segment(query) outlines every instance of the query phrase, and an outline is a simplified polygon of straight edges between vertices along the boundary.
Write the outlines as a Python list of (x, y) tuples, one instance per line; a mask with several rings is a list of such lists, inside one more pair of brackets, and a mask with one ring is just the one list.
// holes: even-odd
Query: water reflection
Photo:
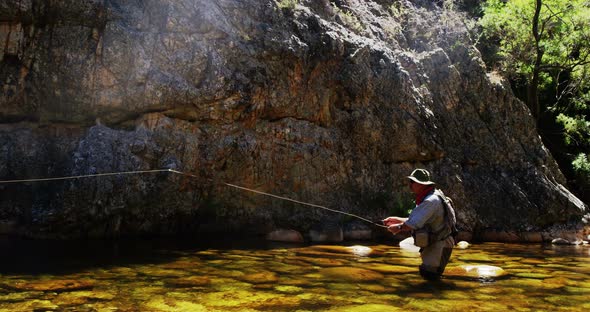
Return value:
[[(422, 281), (417, 271), (420, 260), (417, 253), (394, 245), (362, 242), (346, 246), (308, 245), (291, 245), (254, 241), (238, 241), (234, 239), (193, 241), (165, 240), (133, 240), (78, 242), (45, 242), (2, 239), (0, 245), (5, 256), (0, 259), (0, 311), (308, 311), (425, 311), (502, 310), (513, 309), (527, 311), (553, 310), (564, 311), (584, 311), (590, 309), (590, 246), (576, 246), (511, 245), (491, 243), (473, 245), (466, 249), (455, 249), (445, 279), (435, 283)], [(470, 276), (467, 269), (477, 265), (484, 270), (499, 266), (508, 274), (500, 278)]]

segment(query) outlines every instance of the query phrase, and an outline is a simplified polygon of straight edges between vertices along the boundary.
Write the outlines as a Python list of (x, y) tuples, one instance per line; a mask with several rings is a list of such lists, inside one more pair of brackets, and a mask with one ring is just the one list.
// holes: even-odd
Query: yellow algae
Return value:
[(295, 295), (300, 301), (310, 305), (321, 306), (334, 306), (339, 305), (350, 304), (349, 300), (340, 296), (332, 294), (325, 294), (320, 291), (311, 291), (306, 293)]
[(270, 291), (274, 290), (275, 285), (271, 284), (254, 284), (252, 287), (252, 289), (261, 290), (266, 290)]
[[(476, 287), (475, 286), (474, 291), (481, 294), (498, 295), (502, 295), (505, 291), (505, 288), (494, 286), (489, 286), (485, 287)], [(515, 289), (513, 292), (515, 293), (523, 291), (520, 289)]]
[(364, 266), (364, 268), (382, 273), (391, 274), (395, 274), (416, 273), (418, 269), (414, 266), (411, 267), (398, 265), (378, 264), (379, 263), (375, 264), (369, 264)]
[(292, 278), (294, 277), (285, 277), (287, 278), (282, 278), (280, 279), (280, 283), (284, 285), (297, 286), (307, 286), (311, 284), (312, 283), (308, 280), (303, 278), (298, 277)]
[(447, 311), (482, 311), (483, 303), (485, 302), (485, 311), (504, 311), (507, 309), (505, 304), (500, 300), (492, 301), (480, 301), (471, 299), (461, 300), (450, 300), (428, 299), (422, 299), (418, 300), (412, 300), (407, 304), (403, 306), (405, 311), (411, 310), (412, 311), (430, 311), (434, 312)]
[(207, 306), (219, 308), (235, 308), (266, 309), (272, 308), (278, 310), (296, 307), (300, 304), (300, 300), (298, 297), (289, 295), (276, 294), (269, 292), (258, 291), (256, 292), (251, 292), (240, 290), (229, 292), (219, 292), (204, 294), (201, 298), (201, 303)]
[(360, 287), (355, 284), (345, 283), (327, 283), (325, 286), (327, 289), (339, 291), (355, 291), (359, 290)]
[(554, 271), (551, 273), (555, 276), (557, 276), (564, 277), (573, 281), (583, 281), (587, 280), (587, 276), (583, 275), (585, 274), (580, 274), (575, 272), (567, 271)]
[(568, 286), (582, 287), (583, 288), (590, 289), (590, 281), (586, 280), (585, 281), (573, 280), (569, 280), (565, 279)]
[(341, 266), (345, 264), (345, 262), (338, 259), (327, 258), (311, 257), (298, 257), (300, 260), (308, 262), (312, 264), (318, 265), (321, 266)]
[(449, 291), (445, 291), (442, 295), (443, 298), (453, 300), (464, 299), (468, 299), (472, 297), (474, 295), (465, 292), (465, 291), (456, 290), (453, 290)]
[(588, 296), (586, 295), (579, 294), (564, 296), (562, 295), (550, 294), (544, 298), (544, 301), (546, 301), (559, 306), (567, 306), (572, 304), (573, 303), (590, 303), (588, 300)]
[(242, 282), (238, 281), (233, 280), (235, 281), (229, 281), (225, 283), (220, 283), (212, 284), (212, 289), (216, 290), (217, 291), (231, 291), (244, 289), (248, 289), (252, 287), (251, 283)]
[(539, 264), (536, 266), (549, 269), (567, 269), (567, 266), (563, 264), (549, 263), (547, 264)]
[(307, 264), (303, 267), (300, 266), (305, 262), (300, 262), (300, 265), (288, 264), (284, 263), (272, 262), (273, 263), (269, 263), (266, 267), (270, 270), (280, 273), (299, 274), (303, 274), (308, 272), (309, 270), (309, 265)]
[(520, 272), (514, 274), (515, 276), (520, 277), (529, 278), (544, 279), (552, 277), (553, 276), (549, 274), (530, 272)]
[(363, 283), (358, 285), (359, 288), (363, 290), (369, 291), (373, 293), (390, 293), (394, 291), (396, 289), (386, 287), (386, 286), (379, 284), (365, 284)]
[(42, 295), (45, 293), (42, 291), (26, 291), (22, 292), (20, 291), (18, 292), (13, 292), (5, 294), (0, 294), (0, 302), (15, 302), (33, 299), (37, 299)]
[(165, 282), (167, 286), (168, 285), (174, 287), (196, 287), (209, 285), (211, 282), (210, 278), (206, 276), (190, 276), (186, 277), (182, 277), (169, 280)]
[(254, 284), (270, 283), (274, 283), (278, 281), (278, 277), (276, 273), (267, 271), (263, 271), (257, 273), (249, 274), (239, 277), (239, 280), (249, 283)]
[(153, 298), (151, 299), (143, 305), (144, 310), (147, 310), (157, 312), (175, 312), (180, 311), (205, 312), (212, 311), (205, 306), (198, 303), (189, 302), (185, 301), (178, 301), (173, 299), (167, 298), (159, 297), (157, 298)]
[(402, 309), (394, 305), (378, 304), (363, 304), (361, 305), (347, 305), (343, 306), (333, 307), (324, 311), (335, 312), (381, 312), (402, 311)]
[(134, 287), (131, 291), (131, 296), (134, 298), (144, 301), (149, 299), (155, 295), (157, 295), (162, 292), (162, 287), (160, 286), (145, 285), (143, 286), (138, 286)]
[(463, 254), (458, 257), (461, 261), (472, 262), (490, 262), (491, 260), (490, 256), (486, 254), (470, 253), (466, 254)]
[(167, 269), (178, 269), (189, 270), (194, 268), (200, 264), (201, 263), (189, 260), (179, 260), (172, 262), (161, 265), (162, 268)]
[(590, 290), (589, 288), (570, 286), (565, 286), (564, 289), (569, 292), (572, 293), (576, 294), (585, 293), (590, 294)]
[(78, 290), (87, 289), (91, 289), (95, 284), (92, 280), (86, 279), (81, 280), (65, 279), (44, 279), (40, 280), (35, 280), (31, 281), (21, 280), (15, 280), (8, 282), (0, 284), (0, 287), (16, 290), (23, 291), (54, 291), (58, 292)]
[(162, 268), (162, 267), (151, 266), (149, 267), (142, 267), (138, 269), (138, 273), (150, 276), (157, 277), (180, 277), (185, 275), (186, 273), (185, 272), (181, 270), (171, 269)]
[(48, 300), (32, 299), (34, 300), (28, 300), (23, 302), (19, 302), (8, 304), (6, 308), (3, 307), (1, 311), (13, 312), (20, 311), (52, 311), (56, 310), (60, 307)]
[(526, 278), (520, 278), (522, 279), (518, 279), (518, 283), (521, 287), (523, 286), (533, 288), (541, 288), (545, 285), (543, 280)]
[(538, 265), (547, 263), (546, 262), (546, 260), (542, 259), (528, 258), (526, 258), (521, 260), (521, 263), (528, 264), (533, 264)]
[(69, 292), (60, 293), (57, 297), (53, 299), (53, 303), (60, 305), (65, 305), (67, 306), (84, 304), (90, 301), (95, 301), (99, 300), (104, 301), (109, 301), (115, 299), (115, 294), (103, 291), (75, 291)]
[(370, 281), (379, 280), (385, 277), (380, 273), (374, 271), (361, 268), (351, 267), (332, 267), (330, 268), (325, 268), (321, 269), (319, 273), (324, 277), (330, 279), (352, 281), (358, 281), (356, 282), (365, 281)]
[(280, 285), (274, 287), (275, 290), (282, 293), (297, 294), (301, 293), (305, 290), (303, 288), (295, 286), (287, 285)]
[(220, 277), (233, 278), (233, 279), (241, 277), (245, 275), (246, 274), (242, 271), (238, 270), (227, 270), (223, 269), (225, 270), (217, 271), (217, 275)]

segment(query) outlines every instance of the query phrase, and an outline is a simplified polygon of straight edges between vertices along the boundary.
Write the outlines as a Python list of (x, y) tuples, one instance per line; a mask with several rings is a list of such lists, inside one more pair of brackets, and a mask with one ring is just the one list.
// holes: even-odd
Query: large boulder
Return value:
[(0, 176), (0, 180), (170, 168), (190, 174), (156, 173), (42, 182), (0, 184), (0, 230), (5, 233), (42, 237), (71, 237), (220, 232), (268, 233), (279, 228), (292, 228), (307, 234), (311, 226), (325, 221), (347, 223), (351, 217), (230, 187), (230, 183), (352, 213), (378, 221), (397, 208), (410, 205), (404, 177), (416, 166), (425, 167), (456, 204), (460, 230), (471, 233), (486, 229), (522, 232), (547, 231), (552, 228), (579, 230), (587, 207), (567, 190), (564, 178), (540, 139), (529, 111), (499, 80), (489, 77), (459, 14), (429, 1), (300, 0), (294, 7), (287, 1), (264, 0), (30, 1), (0, 2)]

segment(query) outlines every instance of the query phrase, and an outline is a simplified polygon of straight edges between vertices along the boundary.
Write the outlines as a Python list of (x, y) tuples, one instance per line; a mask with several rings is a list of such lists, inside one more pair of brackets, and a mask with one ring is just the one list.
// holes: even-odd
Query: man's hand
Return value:
[(389, 217), (383, 220), (382, 219), (383, 224), (389, 227), (390, 226), (403, 223), (408, 220), (406, 219), (408, 218), (403, 218), (392, 216), (393, 217)]
[(395, 235), (396, 234), (402, 231), (403, 223), (398, 223), (400, 224), (394, 224), (390, 226), (388, 226), (388, 231)]

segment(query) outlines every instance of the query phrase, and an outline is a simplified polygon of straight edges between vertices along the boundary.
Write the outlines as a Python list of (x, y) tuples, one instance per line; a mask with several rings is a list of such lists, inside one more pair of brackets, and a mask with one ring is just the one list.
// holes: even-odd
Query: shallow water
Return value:
[(0, 262), (0, 311), (393, 311), (397, 310), (410, 311), (588, 311), (590, 307), (590, 246), (550, 246), (489, 243), (472, 245), (466, 250), (454, 249), (448, 272), (461, 265), (488, 265), (502, 267), (508, 274), (500, 279), (450, 276), (437, 283), (424, 283), (416, 272), (420, 261), (417, 252), (401, 249), (393, 243), (389, 244), (362, 242), (354, 246), (298, 245), (246, 241), (180, 242), (173, 240), (62, 242), (46, 242), (0, 239), (3, 256)]

